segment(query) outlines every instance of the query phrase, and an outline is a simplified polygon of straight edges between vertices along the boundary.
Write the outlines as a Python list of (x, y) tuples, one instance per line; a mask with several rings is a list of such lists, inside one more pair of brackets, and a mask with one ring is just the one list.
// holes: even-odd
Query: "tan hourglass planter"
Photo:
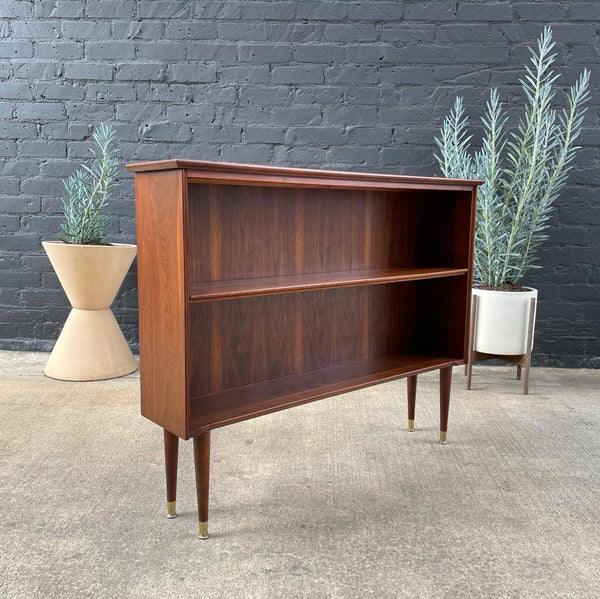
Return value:
[(60, 242), (43, 242), (43, 246), (71, 304), (72, 308), (44, 370), (45, 374), (51, 378), (73, 381), (89, 381), (120, 377), (136, 370), (137, 364), (110, 308), (116, 294), (136, 254), (136, 246), (123, 244), (101, 245), (79, 245)]

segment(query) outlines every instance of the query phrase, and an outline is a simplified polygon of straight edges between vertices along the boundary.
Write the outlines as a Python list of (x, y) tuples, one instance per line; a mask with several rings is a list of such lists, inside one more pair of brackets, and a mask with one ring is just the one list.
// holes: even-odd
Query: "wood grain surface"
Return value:
[(186, 334), (187, 292), (187, 279), (185, 275), (185, 173), (179, 169), (174, 171), (138, 173), (135, 178), (139, 317), (141, 408), (143, 415), (180, 437), (187, 438), (188, 410), (186, 357), (187, 349)]

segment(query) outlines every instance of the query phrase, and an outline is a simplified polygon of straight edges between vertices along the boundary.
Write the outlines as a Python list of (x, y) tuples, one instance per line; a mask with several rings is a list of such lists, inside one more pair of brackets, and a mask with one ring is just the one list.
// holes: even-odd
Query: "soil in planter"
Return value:
[(476, 289), (497, 291), (514, 292), (526, 292), (530, 290), (521, 285), (517, 285), (510, 283), (506, 283), (498, 286), (493, 286), (485, 284), (476, 285)]

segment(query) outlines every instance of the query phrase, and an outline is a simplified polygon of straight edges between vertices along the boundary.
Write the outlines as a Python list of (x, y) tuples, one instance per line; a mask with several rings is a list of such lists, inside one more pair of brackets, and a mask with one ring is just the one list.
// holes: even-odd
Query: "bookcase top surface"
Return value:
[(154, 161), (127, 164), (126, 169), (132, 172), (147, 172), (180, 169), (185, 169), (198, 175), (207, 174), (212, 174), (217, 177), (218, 173), (227, 174), (236, 174), (245, 178), (250, 182), (255, 178), (261, 178), (271, 176), (280, 178), (285, 177), (296, 179), (319, 180), (341, 180), (368, 183), (414, 184), (428, 186), (453, 186), (460, 187), (481, 185), (484, 181), (469, 179), (454, 179), (442, 177), (427, 177), (357, 172), (283, 167), (263, 165), (183, 159), (168, 159), (170, 160)]

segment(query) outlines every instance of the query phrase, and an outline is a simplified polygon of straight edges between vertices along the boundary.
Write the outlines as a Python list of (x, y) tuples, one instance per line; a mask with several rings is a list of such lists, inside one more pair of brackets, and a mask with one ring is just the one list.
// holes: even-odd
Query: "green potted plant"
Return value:
[(116, 294), (136, 254), (136, 245), (106, 243), (111, 218), (104, 211), (116, 184), (118, 163), (114, 132), (110, 126), (101, 123), (94, 131), (91, 149), (93, 159), (90, 165), (84, 165), (64, 182), (64, 221), (61, 226), (62, 234), (59, 241), (44, 241), (43, 246), (73, 308), (70, 313), (43, 372), (50, 377), (64, 380), (83, 381), (118, 377), (135, 371), (137, 364), (110, 308)]
[(566, 95), (566, 107), (559, 111), (554, 108), (555, 90), (553, 86), (559, 76), (552, 71), (555, 56), (551, 29), (547, 26), (538, 41), (537, 50), (531, 49), (531, 65), (525, 66), (526, 76), (520, 81), (526, 98), (525, 113), (512, 133), (506, 133), (507, 121), (495, 88), (491, 92), (483, 120), (483, 137), (481, 149), (473, 153), (462, 98), (457, 98), (451, 113), (444, 121), (439, 138), (435, 140), (440, 153), (435, 156), (445, 176), (482, 179), (486, 182), (479, 187), (474, 258), (474, 283), (473, 294), (478, 296), (473, 350), (486, 354), (512, 356), (525, 355), (531, 298), (537, 298), (537, 290), (521, 284), (528, 271), (539, 267), (535, 262), (537, 250), (546, 238), (554, 202), (565, 185), (578, 147), (574, 145), (581, 132), (590, 74), (586, 68)]

